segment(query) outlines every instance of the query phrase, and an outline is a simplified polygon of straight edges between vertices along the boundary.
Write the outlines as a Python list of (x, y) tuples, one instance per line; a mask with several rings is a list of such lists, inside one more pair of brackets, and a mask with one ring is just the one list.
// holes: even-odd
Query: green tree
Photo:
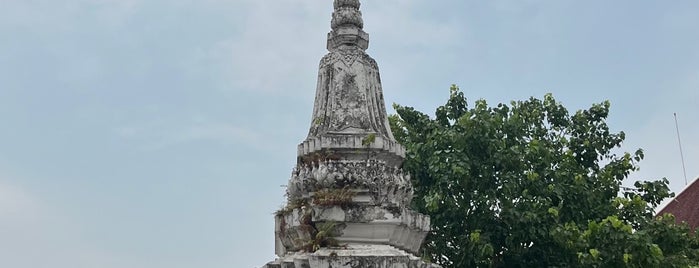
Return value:
[(425, 256), (446, 267), (683, 267), (697, 264), (697, 241), (686, 226), (675, 225), (671, 216), (654, 219), (652, 210), (665, 198), (673, 196), (665, 180), (636, 182), (633, 188), (622, 187), (622, 181), (638, 168), (637, 164), (643, 157), (643, 151), (616, 154), (625, 137), (624, 132), (612, 133), (606, 123), (610, 105), (607, 101), (572, 114), (548, 93), (543, 100), (532, 98), (491, 107), (483, 100), (479, 100), (470, 108), (464, 95), (456, 86), (452, 86), (449, 99), (445, 105), (438, 107), (434, 119), (410, 107), (394, 105), (397, 113), (389, 118), (396, 139), (405, 146), (407, 153), (403, 168), (411, 173), (415, 190), (414, 209), (431, 216), (433, 229), (424, 248)]

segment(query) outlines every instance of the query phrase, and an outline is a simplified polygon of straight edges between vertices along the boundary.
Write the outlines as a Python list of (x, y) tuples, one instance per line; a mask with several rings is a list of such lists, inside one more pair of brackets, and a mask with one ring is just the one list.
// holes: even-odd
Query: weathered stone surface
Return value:
[(438, 266), (425, 263), (416, 256), (430, 228), (430, 217), (408, 210), (413, 194), (410, 176), (401, 169), (406, 151), (394, 138), (389, 126), (377, 63), (365, 52), (369, 41), (368, 34), (364, 32), (359, 0), (335, 0), (331, 26), (332, 30), (328, 35), (328, 54), (321, 59), (312, 120), (307, 138), (298, 146), (298, 158), (287, 185), (288, 205), (275, 215), (275, 252), (280, 258), (262, 267), (355, 268), (432, 268)]
[(317, 137), (327, 134), (343, 134), (364, 136), (372, 134), (394, 140), (388, 123), (380, 80), (378, 67), (375, 61), (362, 50), (353, 46), (344, 46), (333, 50), (321, 60), (311, 128), (309, 132), (309, 138)]
[[(327, 134), (317, 137), (310, 137), (298, 146), (299, 163), (309, 164), (323, 159), (346, 160), (365, 161), (371, 159), (380, 159), (391, 166), (398, 167), (402, 164), (405, 151), (403, 147), (394, 140), (372, 134), (361, 133), (357, 135), (339, 134)], [(368, 141), (373, 138), (373, 142)]]
[(394, 140), (388, 124), (381, 86), (378, 65), (365, 51), (368, 46), (368, 35), (362, 30), (363, 24), (358, 0), (335, 0), (331, 26), (332, 30), (328, 35), (328, 47), (329, 53), (320, 60), (319, 74), (311, 128), (309, 132), (308, 138), (319, 137), (326, 134), (346, 134), (353, 135), (372, 134)]
[(319, 250), (314, 253), (301, 255), (295, 254), (289, 255), (269, 263), (262, 268), (290, 267), (297, 268), (305, 267), (320, 268), (440, 268), (437, 265), (424, 262), (424, 261), (411, 254), (391, 246), (383, 245), (360, 245), (350, 244), (343, 248), (324, 248)]
[(405, 174), (402, 169), (388, 164), (384, 161), (371, 159), (363, 161), (343, 160), (327, 160), (309, 164), (300, 163), (293, 171), (288, 183), (287, 194), (290, 200), (305, 198), (310, 198), (313, 192), (323, 189), (341, 189), (349, 187), (356, 189), (363, 189), (368, 193), (369, 203), (373, 205), (404, 207), (412, 200), (413, 192), (409, 174)]
[(327, 49), (332, 51), (337, 48), (350, 46), (365, 50), (368, 48), (369, 42), (369, 35), (362, 30), (363, 26), (363, 20), (361, 16), (359, 0), (334, 0), (334, 10), (332, 17), (331, 26), (332, 30), (328, 35)]
[(368, 205), (359, 205), (347, 208), (336, 206), (323, 207), (310, 205), (306, 207), (296, 209), (276, 216), (275, 235), (279, 242), (275, 251), (280, 257), (289, 252), (295, 252), (304, 247), (306, 242), (313, 239), (315, 229), (318, 224), (330, 222), (334, 224), (335, 240), (340, 244), (379, 244), (390, 245), (412, 253), (418, 254), (422, 242), (430, 229), (430, 217), (406, 209), (399, 211), (393, 209)]

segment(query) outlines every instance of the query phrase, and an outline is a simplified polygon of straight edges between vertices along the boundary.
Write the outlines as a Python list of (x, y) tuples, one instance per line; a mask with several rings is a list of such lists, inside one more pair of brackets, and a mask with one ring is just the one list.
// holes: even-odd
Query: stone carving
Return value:
[[(430, 229), (430, 218), (409, 209), (413, 194), (410, 176), (401, 169), (406, 150), (394, 139), (388, 122), (378, 65), (365, 51), (368, 47), (369, 37), (362, 29), (364, 25), (359, 0), (335, 0), (327, 46), (329, 53), (321, 59), (311, 126), (307, 138), (298, 146), (297, 163), (290, 175), (287, 187), (288, 204), (275, 214), (275, 251), (280, 258), (267, 264), (264, 268), (319, 268), (323, 267), (354, 268), (364, 267), (381, 268), (411, 267), (420, 268), (438, 268), (439, 266), (427, 264), (416, 256)], [(332, 238), (341, 246), (318, 243), (319, 228), (328, 224), (337, 232)]]
[(359, 0), (334, 0), (334, 6), (335, 10), (332, 16), (331, 27), (334, 31), (341, 27), (355, 27), (361, 29), (363, 28), (363, 21), (361, 12), (359, 10), (361, 4), (360, 4)]
[(343, 264), (351, 268), (355, 268), (374, 267), (378, 267), (379, 265), (380, 259), (376, 258), (369, 259), (369, 258), (357, 258), (350, 260)]
[(361, 63), (365, 65), (378, 73), (378, 66), (375, 60), (368, 55), (365, 51), (356, 48), (350, 47), (335, 50), (325, 55), (321, 60), (319, 65), (319, 69), (323, 69), (336, 62), (341, 61), (345, 64), (345, 68), (349, 68), (354, 64), (355, 60), (360, 59)]
[(377, 133), (392, 140), (394, 139), (388, 123), (379, 74), (378, 67), (374, 59), (373, 59), (361, 49), (349, 47), (335, 50), (326, 55), (320, 62), (318, 83), (312, 123), (309, 132), (309, 138), (319, 136), (331, 132), (352, 132)]
[(345, 46), (354, 46), (363, 50), (367, 50), (369, 43), (369, 37), (367, 33), (362, 30), (363, 26), (363, 22), (362, 15), (359, 9), (360, 4), (358, 0), (336, 0), (334, 3), (334, 10), (332, 17), (331, 26), (332, 30), (328, 35), (328, 39), (327, 48), (330, 50)]
[(362, 31), (363, 23), (359, 9), (360, 5), (359, 0), (336, 0), (331, 24), (332, 30), (328, 36), (328, 48), (330, 52), (321, 59), (319, 66), (319, 74), (314, 108), (311, 127), (309, 131), (308, 139), (330, 133), (377, 133), (393, 141), (393, 136), (389, 128), (379, 74), (378, 65), (364, 50), (368, 47), (368, 35)]
[(360, 8), (361, 4), (359, 0), (335, 0), (334, 3), (334, 8), (347, 7), (358, 9)]
[(308, 198), (312, 193), (322, 189), (340, 189), (348, 187), (367, 190), (372, 198), (372, 205), (389, 205), (403, 207), (409, 204), (413, 196), (413, 190), (410, 180), (410, 175), (399, 168), (388, 166), (385, 161), (371, 160), (364, 161), (334, 160), (326, 160), (310, 165), (301, 164), (293, 169), (287, 188), (287, 195), (290, 200)]

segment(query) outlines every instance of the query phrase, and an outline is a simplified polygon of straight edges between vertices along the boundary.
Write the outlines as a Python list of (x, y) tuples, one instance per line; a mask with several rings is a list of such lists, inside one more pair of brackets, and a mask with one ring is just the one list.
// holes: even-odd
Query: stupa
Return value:
[(404, 148), (395, 140), (389, 126), (377, 63), (365, 51), (369, 45), (369, 36), (364, 30), (359, 0), (334, 0), (334, 10), (327, 42), (328, 53), (320, 62), (314, 108), (308, 137), (298, 146), (297, 166), (293, 170), (287, 186), (287, 205), (275, 214), (275, 253), (279, 257), (262, 268), (434, 268), (439, 266), (427, 263), (419, 257), (421, 245), (430, 229), (430, 218), (408, 209), (413, 193), (410, 177), (401, 168), (405, 153)]

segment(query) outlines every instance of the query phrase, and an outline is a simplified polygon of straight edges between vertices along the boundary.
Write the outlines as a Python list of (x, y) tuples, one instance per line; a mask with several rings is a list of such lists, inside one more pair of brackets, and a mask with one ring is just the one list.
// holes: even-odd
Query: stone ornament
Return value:
[(308, 139), (330, 133), (377, 133), (389, 139), (394, 140), (388, 122), (382, 88), (381, 87), (378, 67), (374, 59), (360, 49), (350, 47), (346, 48), (333, 50), (320, 61), (316, 96), (311, 127), (309, 131)]
[(413, 196), (413, 190), (410, 180), (410, 175), (405, 173), (399, 168), (389, 166), (385, 161), (371, 160), (365, 161), (327, 160), (311, 165), (302, 164), (293, 169), (287, 188), (287, 195), (290, 200), (309, 198), (313, 192), (323, 189), (342, 189), (346, 187), (367, 190), (372, 199), (370, 203), (374, 205), (380, 205), (404, 208), (409, 204)]
[(336, 0), (334, 3), (334, 11), (332, 15), (331, 26), (332, 30), (328, 35), (327, 47), (329, 51), (344, 46), (354, 46), (363, 50), (367, 50), (369, 43), (369, 35), (363, 31), (363, 21), (361, 12), (359, 10), (360, 4), (358, 0)]
[(358, 9), (360, 8), (361, 4), (359, 0), (334, 0), (334, 8), (336, 9), (346, 7), (344, 8), (349, 8), (349, 7), (353, 8)]
[(332, 17), (331, 26), (333, 30), (337, 29), (341, 27), (355, 27), (361, 29), (363, 28), (363, 20), (361, 16), (361, 12), (358, 9), (345, 6), (346, 7), (337, 8)]
[(430, 217), (408, 209), (414, 196), (410, 175), (402, 170), (405, 150), (395, 139), (391, 131), (386, 111), (378, 65), (366, 52), (369, 44), (369, 35), (362, 30), (364, 25), (359, 0), (335, 0), (327, 46), (329, 53), (320, 60), (315, 99), (308, 136), (297, 148), (297, 164), (292, 170), (287, 187), (288, 203), (275, 214), (275, 252), (280, 257), (262, 268), (439, 268), (439, 266), (426, 263), (416, 256), (430, 229)]

